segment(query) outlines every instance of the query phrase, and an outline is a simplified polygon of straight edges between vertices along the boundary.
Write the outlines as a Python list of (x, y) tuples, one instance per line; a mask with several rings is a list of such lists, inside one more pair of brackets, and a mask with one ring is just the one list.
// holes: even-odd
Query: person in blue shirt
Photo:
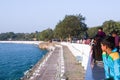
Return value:
[(101, 48), (103, 52), (102, 55), (104, 65), (105, 75), (106, 79), (104, 80), (120, 80), (120, 56), (118, 52), (117, 53), (117, 48), (115, 48), (114, 37), (108, 36), (106, 38), (102, 40), (101, 44)]

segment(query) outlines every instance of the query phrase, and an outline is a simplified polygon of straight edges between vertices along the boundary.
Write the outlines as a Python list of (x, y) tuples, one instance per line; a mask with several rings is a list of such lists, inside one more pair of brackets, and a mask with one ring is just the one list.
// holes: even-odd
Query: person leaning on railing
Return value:
[(117, 33), (117, 31), (112, 31), (111, 34), (113, 38), (114, 36), (115, 42), (115, 46), (118, 50), (117, 51), (119, 52), (119, 37)]
[(120, 36), (119, 38), (119, 54), (120, 52)]
[(104, 38), (101, 43), (101, 47), (103, 52), (102, 55), (104, 65), (105, 75), (106, 79), (104, 80), (120, 80), (120, 56), (118, 52), (117, 53), (117, 48), (115, 46), (114, 39), (115, 41), (114, 37), (110, 36), (108, 36)]

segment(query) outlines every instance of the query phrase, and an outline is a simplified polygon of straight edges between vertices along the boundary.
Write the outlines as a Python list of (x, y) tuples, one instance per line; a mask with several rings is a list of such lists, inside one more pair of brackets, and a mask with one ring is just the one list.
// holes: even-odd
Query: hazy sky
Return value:
[(65, 15), (79, 14), (80, 12), (85, 18), (86, 16), (86, 20), (85, 22), (89, 28), (90, 27), (101, 25), (104, 21), (109, 20), (111, 19), (116, 21), (120, 21), (120, 0), (0, 0), (0, 33), (3, 32), (24, 32), (30, 32), (41, 31), (45, 29), (50, 28), (54, 29), (56, 24), (65, 17)]

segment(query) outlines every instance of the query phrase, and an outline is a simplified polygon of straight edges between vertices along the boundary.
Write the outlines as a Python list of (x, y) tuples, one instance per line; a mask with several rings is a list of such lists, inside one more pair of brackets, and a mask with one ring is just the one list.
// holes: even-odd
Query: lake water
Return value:
[(48, 52), (45, 50), (43, 50), (39, 49), (37, 45), (23, 44), (13, 44), (7, 43), (3, 43), (1, 44), (0, 45), (0, 80), (20, 80), (20, 78), (24, 76), (24, 72), (31, 68), (34, 65)]

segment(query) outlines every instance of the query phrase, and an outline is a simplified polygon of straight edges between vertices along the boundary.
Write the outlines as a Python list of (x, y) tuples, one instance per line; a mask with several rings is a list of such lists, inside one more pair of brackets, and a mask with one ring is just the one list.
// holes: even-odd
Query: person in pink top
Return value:
[(115, 48), (116, 46), (118, 53), (119, 51), (119, 35), (118, 37), (117, 31), (112, 31), (112, 37), (116, 38), (115, 39)]

